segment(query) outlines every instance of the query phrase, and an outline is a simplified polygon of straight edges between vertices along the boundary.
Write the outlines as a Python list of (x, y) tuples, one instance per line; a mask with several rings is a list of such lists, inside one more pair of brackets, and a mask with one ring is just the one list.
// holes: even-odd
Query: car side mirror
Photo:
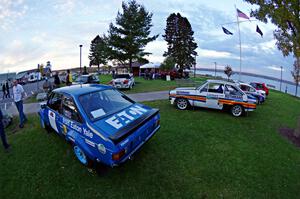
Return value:
[(41, 105), (41, 109), (44, 109), (48, 106), (46, 105), (48, 104), (44, 103), (42, 104)]

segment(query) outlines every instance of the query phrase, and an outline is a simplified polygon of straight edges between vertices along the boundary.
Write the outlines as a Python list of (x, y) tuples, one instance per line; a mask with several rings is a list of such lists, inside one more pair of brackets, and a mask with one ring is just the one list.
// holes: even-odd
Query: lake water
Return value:
[[(247, 75), (241, 75), (241, 81), (249, 83), (250, 82), (261, 82), (266, 84), (269, 88), (274, 89), (279, 91), (280, 89), (280, 81), (272, 80), (264, 78), (259, 77), (255, 77)], [(281, 89), (282, 92), (286, 92), (286, 90), (288, 94), (295, 95), (295, 92), (296, 88), (295, 84), (290, 84), (282, 82)], [(196, 74), (207, 75), (205, 74), (215, 76), (215, 72), (213, 71), (207, 71), (203, 69), (199, 70), (199, 69), (196, 70)], [(228, 78), (227, 77), (224, 72), (216, 72), (216, 76), (220, 76), (224, 78)], [(229, 78), (235, 80), (239, 80), (239, 75), (240, 74), (236, 73)], [(298, 92), (297, 96), (300, 97), (300, 86), (298, 86)]]

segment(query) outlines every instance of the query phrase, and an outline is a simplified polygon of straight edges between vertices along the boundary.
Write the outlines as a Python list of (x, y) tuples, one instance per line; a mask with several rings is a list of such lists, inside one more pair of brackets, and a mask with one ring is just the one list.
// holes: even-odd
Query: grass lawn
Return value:
[(278, 128), (283, 127), (295, 128), (300, 114), (300, 100), (293, 97), (276, 92), (271, 92), (267, 101), (247, 117), (237, 118), (232, 117), (229, 113), (203, 109), (184, 111), (180, 111), (171, 106), (168, 101), (158, 101), (144, 103), (154, 107), (159, 107), (161, 114), (161, 129), (142, 149), (132, 160), (119, 167), (103, 169), (101, 176), (91, 173), (76, 160), (70, 146), (60, 137), (54, 134), (47, 134), (40, 128), (37, 116), (31, 116), (24, 129), (13, 134), (10, 132), (16, 127), (10, 127), (8, 134), (8, 140), (13, 146), (11, 153), (6, 154), (0, 149), (0, 198), (112, 198), (299, 198), (300, 192), (300, 150), (279, 135)]
[[(127, 90), (125, 89), (121, 91), (124, 91), (126, 93), (138, 93), (156, 91), (160, 91), (169, 90), (173, 89), (177, 87), (176, 82), (177, 81), (167, 81), (159, 79), (153, 80), (145, 80), (144, 78), (138, 77), (134, 77), (136, 85), (131, 90)], [(101, 75), (99, 76), (100, 80), (100, 83), (103, 84), (107, 84), (112, 80), (112, 76), (110, 75)], [(197, 81), (195, 82), (200, 82), (206, 80), (205, 78), (201, 77), (197, 77), (196, 78), (192, 78), (190, 79)]]

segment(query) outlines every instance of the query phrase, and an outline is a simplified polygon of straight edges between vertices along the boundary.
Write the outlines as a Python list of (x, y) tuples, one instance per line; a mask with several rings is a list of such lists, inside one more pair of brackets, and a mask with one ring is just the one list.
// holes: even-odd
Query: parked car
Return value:
[(234, 83), (218, 80), (208, 80), (197, 87), (177, 88), (169, 92), (169, 97), (171, 104), (175, 104), (179, 110), (183, 110), (187, 109), (192, 106), (199, 107), (209, 108), (222, 110), (223, 109), (229, 109), (233, 116), (238, 117), (249, 111), (254, 111), (256, 108), (256, 99), (246, 94)]
[(42, 104), (39, 113), (41, 126), (47, 130), (54, 129), (55, 132), (63, 137), (72, 144), (75, 155), (80, 162), (85, 165), (90, 166), (95, 162), (99, 162), (112, 167), (118, 165), (131, 158), (160, 128), (160, 119), (159, 110), (135, 102), (128, 97), (111, 86), (91, 84), (85, 84), (83, 85), (75, 85), (56, 89), (52, 91), (46, 104)]
[(111, 80), (109, 84), (116, 88), (123, 89), (133, 89), (131, 88), (135, 85), (135, 81), (133, 75), (129, 74), (116, 74), (114, 78), (114, 79)]
[(100, 82), (100, 81), (97, 75), (93, 74), (87, 74), (89, 75), (84, 75), (78, 76), (76, 80), (75, 79), (74, 84), (99, 84)]
[(256, 99), (256, 104), (260, 104), (264, 102), (266, 97), (265, 91), (261, 90), (257, 90), (249, 84), (245, 83), (238, 83), (238, 85), (242, 91), (243, 91), (247, 94), (254, 96)]
[(265, 91), (266, 95), (270, 94), (269, 93), (269, 90), (267, 86), (266, 87), (265, 83), (263, 83), (251, 82), (250, 85), (252, 86), (257, 90), (261, 90)]
[(27, 81), (31, 83), (34, 82), (38, 81), (38, 79), (36, 75), (36, 73), (30, 73), (28, 76), (28, 80)]
[[(59, 77), (62, 83), (66, 83), (66, 79), (67, 73), (65, 72), (60, 72), (59, 75)], [(73, 82), (74, 81), (77, 79), (78, 75), (79, 74), (75, 72), (71, 72)]]
[(13, 116), (5, 110), (3, 108), (2, 112), (3, 116), (2, 121), (4, 128), (6, 128), (10, 125), (11, 125), (13, 120)]

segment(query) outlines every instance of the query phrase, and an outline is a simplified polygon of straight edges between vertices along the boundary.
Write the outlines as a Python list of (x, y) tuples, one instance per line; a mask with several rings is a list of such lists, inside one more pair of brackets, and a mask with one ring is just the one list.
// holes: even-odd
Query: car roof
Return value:
[(221, 80), (208, 79), (207, 82), (212, 83), (216, 83), (225, 84), (232, 85), (236, 86), (236, 84), (232, 82)]
[(112, 89), (113, 87), (107, 85), (93, 84), (80, 84), (82, 85), (77, 85), (67, 86), (53, 90), (53, 92), (60, 93), (65, 93), (70, 95), (74, 97), (77, 97), (83, 94), (92, 93), (92, 92), (101, 91), (107, 89)]

